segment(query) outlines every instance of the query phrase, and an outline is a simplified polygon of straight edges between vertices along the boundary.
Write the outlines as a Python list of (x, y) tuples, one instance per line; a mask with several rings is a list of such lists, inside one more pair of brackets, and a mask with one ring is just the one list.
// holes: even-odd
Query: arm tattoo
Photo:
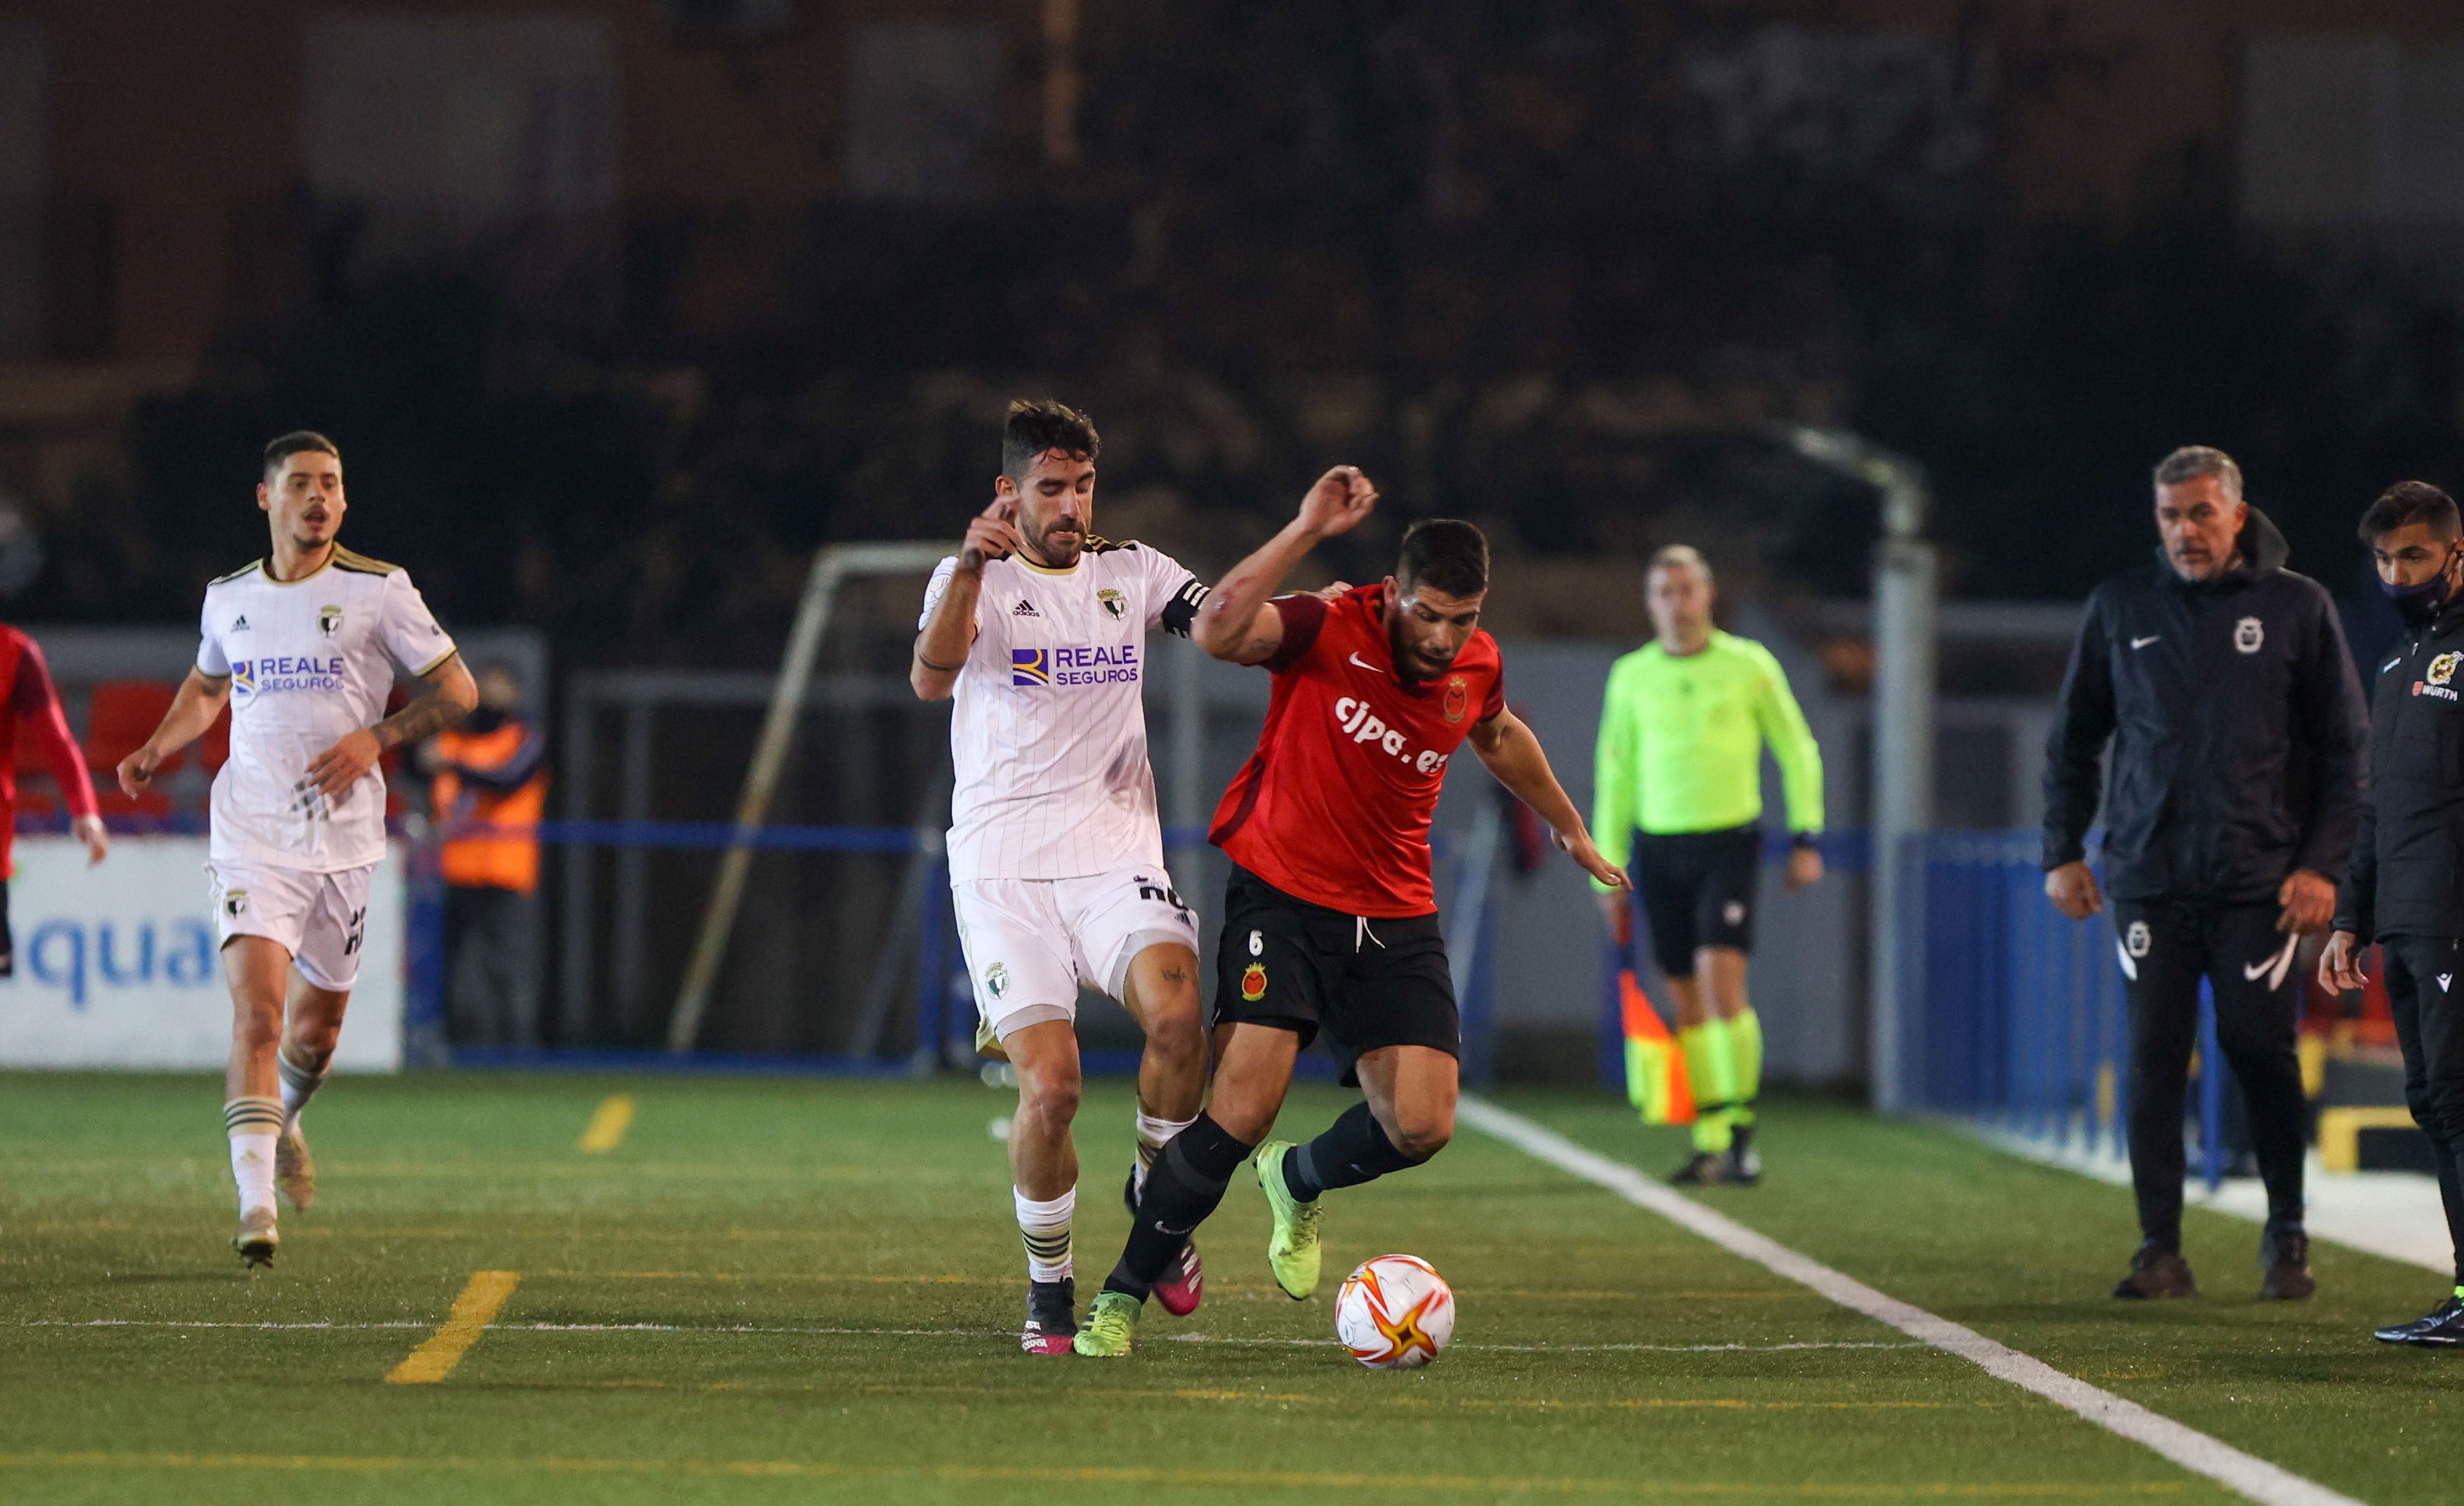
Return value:
[(459, 722), (466, 713), (466, 709), (443, 698), (439, 689), (432, 685), (428, 692), (379, 723), (372, 730), (382, 748), (389, 749), (434, 734)]

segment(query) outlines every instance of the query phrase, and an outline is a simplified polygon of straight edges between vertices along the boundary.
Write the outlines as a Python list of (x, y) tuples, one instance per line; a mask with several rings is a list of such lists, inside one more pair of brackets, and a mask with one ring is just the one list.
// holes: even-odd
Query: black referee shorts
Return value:
[(1761, 866), (1761, 832), (1756, 825), (1717, 831), (1664, 835), (1636, 833), (1631, 873), (1646, 916), (1655, 958), (1663, 973), (1680, 979), (1694, 974), (1696, 950), (1705, 947), (1726, 947), (1750, 952)]
[(1347, 1085), (1357, 1085), (1357, 1059), (1373, 1051), (1395, 1045), (1420, 1045), (1460, 1057), (1460, 1020), (1438, 915), (1396, 919), (1359, 918), (1290, 896), (1236, 864), (1227, 883), (1219, 952), (1219, 975), (1213, 1024), (1250, 1023), (1293, 1031), (1305, 1049), (1323, 1029)]

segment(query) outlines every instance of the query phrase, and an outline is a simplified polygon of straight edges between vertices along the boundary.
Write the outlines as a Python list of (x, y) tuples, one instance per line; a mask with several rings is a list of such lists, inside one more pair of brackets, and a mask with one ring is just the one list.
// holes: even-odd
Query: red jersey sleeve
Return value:
[(1277, 650), (1262, 663), (1262, 666), (1278, 675), (1287, 671), (1305, 658), (1318, 640), (1328, 615), (1329, 603), (1314, 595), (1297, 594), (1271, 599), (1281, 618), (1283, 636)]
[(11, 710), (30, 725), (72, 815), (84, 818), (97, 814), (98, 806), (84, 756), (67, 727), (64, 711), (40, 649), (30, 638), (24, 642), (11, 698)]
[(1501, 714), (1507, 709), (1503, 688), (1503, 670), (1501, 663), (1493, 677), (1486, 696), (1476, 721), (1487, 722)]

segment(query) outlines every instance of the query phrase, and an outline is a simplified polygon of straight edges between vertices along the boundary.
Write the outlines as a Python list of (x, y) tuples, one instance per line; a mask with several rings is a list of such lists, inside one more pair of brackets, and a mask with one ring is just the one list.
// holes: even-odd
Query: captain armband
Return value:
[(1210, 588), (1194, 578), (1187, 579), (1165, 605), (1160, 615), (1162, 627), (1169, 633), (1185, 638), (1191, 636), (1195, 618), (1211, 593)]

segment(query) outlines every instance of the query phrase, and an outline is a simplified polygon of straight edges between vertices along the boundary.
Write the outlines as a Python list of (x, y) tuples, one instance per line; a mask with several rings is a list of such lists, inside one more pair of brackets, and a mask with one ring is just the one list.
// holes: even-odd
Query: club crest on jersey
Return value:
[(1267, 972), (1263, 963), (1252, 962), (1245, 968), (1241, 984), (1241, 993), (1244, 1001), (1255, 1002), (1264, 997), (1267, 988)]
[(2426, 672), (2427, 683), (2435, 686), (2445, 686), (2452, 680), (2460, 661), (2464, 661), (2464, 654), (2450, 652), (2435, 657), (2430, 664)]
[(2240, 618), (2235, 625), (2233, 643), (2237, 651), (2245, 655), (2257, 653), (2264, 642), (2264, 626), (2262, 621), (2255, 616)]
[(342, 609), (338, 605), (327, 605), (319, 608), (319, 631), (329, 639), (339, 633), (342, 624), (343, 616)]
[(1126, 601), (1119, 590), (1108, 587), (1099, 589), (1096, 594), (1099, 604), (1110, 617), (1117, 621), (1125, 619), (1127, 614)]
[(1004, 995), (1008, 985), (1008, 975), (1004, 964), (996, 961), (987, 969), (984, 977), (986, 991), (997, 1001)]
[(248, 895), (245, 889), (232, 889), (225, 892), (222, 899), (222, 907), (228, 916), (236, 918), (243, 914), (247, 907)]
[(2152, 947), (2152, 933), (2145, 921), (2133, 921), (2126, 929), (2124, 943), (2128, 955), (2134, 959), (2146, 957)]
[(1442, 714), (1448, 724), (1460, 724), (1468, 710), (1468, 682), (1464, 675), (1458, 673), (1449, 676), (1445, 684), (1442, 704)]

